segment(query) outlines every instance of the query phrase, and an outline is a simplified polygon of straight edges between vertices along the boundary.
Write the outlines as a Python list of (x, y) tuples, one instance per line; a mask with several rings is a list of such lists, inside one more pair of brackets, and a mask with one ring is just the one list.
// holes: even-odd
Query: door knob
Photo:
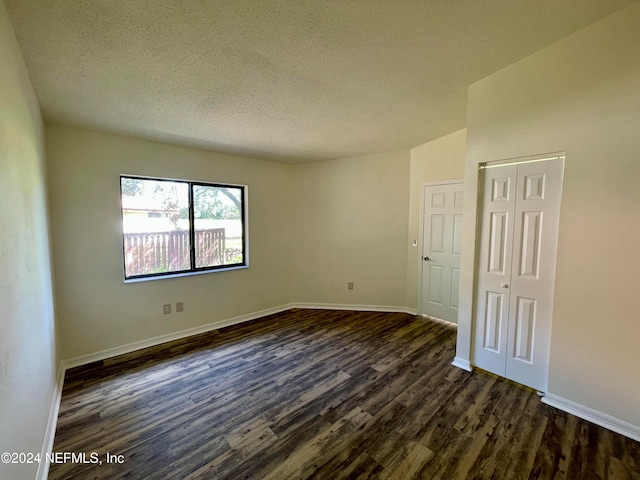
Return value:
[(426, 256), (422, 258), (424, 259), (422, 260), (426, 261), (430, 261), (430, 258), (427, 256)]
[(509, 284), (505, 283), (502, 283), (500, 286), (500, 287), (505, 288), (509, 288)]

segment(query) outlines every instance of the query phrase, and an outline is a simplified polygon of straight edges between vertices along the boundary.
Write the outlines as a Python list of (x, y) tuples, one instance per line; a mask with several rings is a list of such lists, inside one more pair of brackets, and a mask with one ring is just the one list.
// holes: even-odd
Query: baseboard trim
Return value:
[(470, 372), (473, 371), (472, 365), (470, 364), (469, 360), (464, 359), (460, 357), (456, 356), (453, 361), (452, 365), (462, 369)]
[(449, 326), (456, 328), (459, 327), (457, 323), (431, 316), (423, 314), (421, 314), (417, 315), (427, 319), (431, 321), (433, 321)]
[(588, 421), (634, 440), (640, 442), (640, 426), (634, 425), (630, 423), (572, 401), (560, 396), (548, 393), (541, 399), (545, 404), (574, 415)]
[(45, 461), (47, 454), (51, 453), (53, 449), (59, 411), (65, 375), (65, 369), (61, 363), (59, 363), (50, 410), (41, 453), (41, 459), (36, 476), (36, 480), (47, 480), (50, 465), (48, 461)]
[(377, 312), (396, 313), (405, 313), (413, 315), (417, 314), (417, 310), (402, 306), (375, 305), (353, 304), (320, 303), (297, 302), (293, 304), (294, 308), (312, 309), (333, 310), (371, 311)]
[(98, 361), (176, 340), (249, 321), (295, 308), (312, 309), (369, 311), (416, 314), (416, 310), (405, 307), (394, 306), (313, 303), (295, 302), (250, 313), (175, 332), (170, 333), (135, 342), (64, 360), (61, 363), (64, 370)]
[(64, 360), (62, 362), (64, 369), (68, 369), (128, 353), (180, 339), (237, 324), (253, 320), (270, 315), (282, 312), (294, 308), (294, 304), (287, 304), (247, 314), (213, 322), (203, 325), (158, 336), (135, 342)]

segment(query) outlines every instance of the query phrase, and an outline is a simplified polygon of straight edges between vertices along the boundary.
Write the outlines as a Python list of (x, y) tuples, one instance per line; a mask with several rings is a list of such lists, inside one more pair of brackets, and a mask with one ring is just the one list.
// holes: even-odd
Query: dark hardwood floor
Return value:
[[(534, 391), (484, 372), (469, 373), (452, 366), (456, 330), (448, 325), (405, 314), (340, 311), (293, 310), (283, 313), (69, 370), (66, 376), (53, 451), (85, 453), (91, 462), (90, 452), (96, 452), (102, 464), (62, 463), (51, 465), (49, 479), (379, 479), (640, 479), (640, 444), (541, 403)], [(105, 461), (107, 452), (120, 456), (121, 463)]]

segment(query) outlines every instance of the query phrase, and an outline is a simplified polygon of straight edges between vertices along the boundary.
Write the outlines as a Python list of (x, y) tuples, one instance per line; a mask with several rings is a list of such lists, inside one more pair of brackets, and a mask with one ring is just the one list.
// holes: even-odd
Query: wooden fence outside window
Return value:
[[(124, 233), (124, 248), (126, 272), (128, 277), (139, 275), (186, 270), (190, 268), (189, 231), (168, 231), (166, 232)], [(196, 230), (195, 237), (196, 267), (214, 266), (237, 263), (242, 254), (242, 249), (234, 248), (226, 248), (226, 240), (237, 240), (235, 239), (226, 239), (224, 227), (215, 229)]]

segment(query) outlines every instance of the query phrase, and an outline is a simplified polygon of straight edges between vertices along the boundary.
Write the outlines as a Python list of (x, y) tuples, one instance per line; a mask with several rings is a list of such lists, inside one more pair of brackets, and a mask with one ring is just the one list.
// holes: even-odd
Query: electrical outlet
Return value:
[(163, 314), (171, 314), (172, 309), (171, 308), (171, 304), (164, 304), (163, 307)]
[(177, 313), (185, 311), (184, 310), (184, 303), (182, 302), (177, 302), (176, 305), (175, 310)]
[(335, 289), (339, 289), (340, 287), (339, 281), (335, 281), (334, 286)]
[(352, 282), (348, 282), (348, 288), (349, 290), (353, 290), (354, 288), (354, 283)]

